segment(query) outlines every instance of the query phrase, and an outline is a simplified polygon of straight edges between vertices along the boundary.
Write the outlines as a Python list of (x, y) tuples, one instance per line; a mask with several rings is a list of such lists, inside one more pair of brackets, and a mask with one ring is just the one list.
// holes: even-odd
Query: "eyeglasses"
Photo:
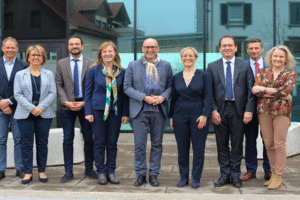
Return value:
[(157, 46), (143, 46), (143, 48), (147, 49), (145, 50), (150, 50), (151, 49), (155, 50), (159, 47)]
[(42, 55), (38, 54), (32, 54), (31, 57), (42, 57)]

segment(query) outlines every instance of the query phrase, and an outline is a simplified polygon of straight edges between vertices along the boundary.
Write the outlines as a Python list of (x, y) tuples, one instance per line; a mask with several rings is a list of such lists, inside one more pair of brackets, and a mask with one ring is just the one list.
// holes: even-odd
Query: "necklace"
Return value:
[(34, 83), (37, 94), (40, 94), (40, 91), (38, 92), (36, 84), (35, 79), (32, 74), (30, 75), (32, 76)]

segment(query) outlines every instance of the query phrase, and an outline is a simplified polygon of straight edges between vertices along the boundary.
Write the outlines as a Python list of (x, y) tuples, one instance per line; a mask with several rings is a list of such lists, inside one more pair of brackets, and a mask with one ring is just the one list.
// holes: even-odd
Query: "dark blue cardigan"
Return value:
[[(86, 79), (85, 98), (85, 115), (93, 115), (93, 110), (105, 110), (106, 98), (106, 82), (105, 77), (102, 71), (103, 66), (101, 64), (90, 68)], [(129, 99), (127, 95), (123, 93), (123, 86), (125, 70), (124, 70), (117, 76), (116, 81), (117, 81), (118, 97), (117, 104), (118, 110), (118, 114), (129, 117)]]

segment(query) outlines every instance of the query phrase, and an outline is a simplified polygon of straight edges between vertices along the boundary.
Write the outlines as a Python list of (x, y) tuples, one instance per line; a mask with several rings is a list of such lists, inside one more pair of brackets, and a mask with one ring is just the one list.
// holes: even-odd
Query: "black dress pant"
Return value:
[[(218, 160), (220, 167), (221, 176), (226, 177), (239, 178), (241, 172), (240, 168), (243, 152), (243, 140), (245, 125), (242, 119), (238, 114), (235, 103), (233, 102), (226, 102), (225, 105), (224, 111), (221, 116), (221, 125), (214, 125), (216, 136), (218, 156)], [(229, 139), (231, 143), (231, 149), (229, 146)]]

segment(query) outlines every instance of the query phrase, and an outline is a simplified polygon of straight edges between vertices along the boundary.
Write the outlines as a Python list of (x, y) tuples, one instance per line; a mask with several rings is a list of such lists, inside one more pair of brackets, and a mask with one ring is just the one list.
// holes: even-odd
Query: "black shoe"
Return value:
[(142, 175), (139, 175), (138, 178), (134, 183), (135, 186), (142, 186), (145, 182), (146, 184), (146, 176)]
[(4, 171), (0, 171), (0, 179), (1, 181), (4, 177), (5, 179), (5, 175)]
[(16, 176), (21, 177), (19, 178), (24, 178), (25, 174), (24, 169), (22, 168), (18, 170), (16, 170)]
[(242, 186), (242, 181), (238, 178), (234, 178), (233, 177), (232, 182), (233, 187), (237, 188), (241, 188)]
[(214, 187), (221, 187), (225, 185), (230, 183), (230, 178), (228, 177), (221, 177), (214, 183)]
[(150, 185), (154, 186), (156, 186), (154, 187), (159, 186), (159, 181), (157, 179), (157, 175), (152, 175), (150, 176), (149, 177), (149, 181)]

